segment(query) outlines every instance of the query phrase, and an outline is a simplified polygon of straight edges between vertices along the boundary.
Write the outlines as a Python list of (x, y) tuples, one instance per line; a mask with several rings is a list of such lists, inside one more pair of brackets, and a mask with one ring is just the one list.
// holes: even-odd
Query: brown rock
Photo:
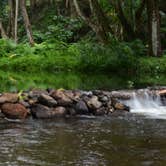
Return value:
[(72, 104), (73, 102), (72, 97), (74, 97), (70, 94), (72, 93), (67, 93), (63, 90), (55, 90), (57, 91), (53, 91), (51, 94), (51, 95), (58, 103), (58, 105), (64, 106), (68, 106)]
[(87, 102), (87, 106), (88, 104), (89, 108), (93, 109), (97, 109), (101, 107), (102, 105), (103, 104), (99, 101), (97, 96), (92, 96), (92, 98), (90, 98)]
[(6, 103), (2, 105), (1, 108), (2, 113), (8, 118), (11, 119), (25, 119), (27, 117), (28, 113), (28, 111), (23, 105), (19, 104)]
[(166, 89), (162, 90), (159, 90), (157, 93), (157, 94), (162, 95), (166, 95)]
[(122, 110), (129, 111), (131, 109), (129, 107), (121, 103), (117, 102), (116, 104), (115, 102), (114, 108), (117, 110)]
[(48, 95), (48, 92), (44, 90), (42, 90), (38, 89), (40, 90), (36, 89), (31, 91), (29, 91), (28, 96), (28, 97), (32, 99), (36, 99), (42, 94), (44, 94)]
[(4, 95), (3, 93), (1, 97), (0, 95), (0, 104), (7, 103), (14, 103), (18, 101), (18, 94), (14, 93), (4, 93)]
[(51, 109), (49, 107), (39, 104), (34, 104), (33, 106), (32, 104), (31, 111), (32, 115), (34, 118), (41, 119), (50, 118), (51, 116)]
[(106, 108), (102, 107), (98, 109), (94, 112), (94, 115), (99, 116), (106, 114), (107, 114), (107, 112)]
[(48, 119), (58, 117), (64, 117), (66, 114), (67, 113), (65, 108), (64, 107), (60, 107), (52, 108), (52, 109), (46, 106), (39, 104), (35, 104), (31, 109), (32, 115), (34, 118), (41, 119)]
[(48, 95), (45, 94), (41, 94), (38, 99), (39, 103), (40, 103), (47, 106), (52, 107), (56, 105), (57, 105), (57, 101), (52, 97)]
[(51, 112), (52, 112), (52, 116), (55, 117), (65, 117), (65, 116), (67, 113), (66, 108), (62, 107), (58, 106), (60, 107), (53, 108)]

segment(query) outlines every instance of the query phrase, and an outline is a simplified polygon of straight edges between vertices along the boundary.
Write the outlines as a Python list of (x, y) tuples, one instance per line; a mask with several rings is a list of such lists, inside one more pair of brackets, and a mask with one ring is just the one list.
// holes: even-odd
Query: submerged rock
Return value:
[(6, 103), (2, 105), (1, 108), (2, 113), (8, 118), (11, 119), (25, 119), (28, 115), (29, 112), (23, 105), (19, 104)]

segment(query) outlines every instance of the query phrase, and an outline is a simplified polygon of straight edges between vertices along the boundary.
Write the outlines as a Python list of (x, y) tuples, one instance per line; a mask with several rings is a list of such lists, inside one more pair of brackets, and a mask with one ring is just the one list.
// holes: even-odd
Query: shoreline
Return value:
[(0, 109), (5, 118), (12, 119), (19, 119), (23, 120), (29, 117), (36, 119), (46, 119), (76, 117), (80, 115), (91, 116), (99, 116), (110, 115), (114, 112), (118, 111), (123, 112), (130, 112), (130, 108), (127, 104), (126, 106), (123, 101), (129, 100), (133, 98), (133, 94), (135, 94), (139, 97), (143, 97), (145, 93), (153, 97), (159, 95), (161, 99), (165, 98), (166, 92), (165, 87), (157, 87), (159, 88), (150, 89), (142, 90), (144, 89), (136, 90), (131, 90), (107, 91), (97, 90), (89, 91), (75, 90), (71, 90), (57, 89), (59, 90), (51, 89), (43, 90), (39, 89), (35, 89), (27, 91), (22, 91), (18, 93), (4, 93), (0, 95)]

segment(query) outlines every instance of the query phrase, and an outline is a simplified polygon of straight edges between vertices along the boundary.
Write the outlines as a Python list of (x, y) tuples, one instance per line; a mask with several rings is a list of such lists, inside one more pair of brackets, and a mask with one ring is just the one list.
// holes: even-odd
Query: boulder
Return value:
[(31, 109), (31, 113), (34, 118), (41, 119), (50, 118), (51, 116), (51, 109), (49, 107), (39, 104), (35, 104), (33, 105), (32, 105)]
[(73, 102), (72, 97), (73, 97), (72, 93), (65, 94), (67, 93), (63, 90), (56, 90), (54, 91), (50, 94), (56, 101), (57, 101), (58, 105), (63, 106), (70, 106)]
[(88, 114), (89, 112), (89, 110), (85, 102), (81, 100), (82, 101), (77, 102), (76, 106), (75, 104), (75, 109), (78, 114)]
[(18, 102), (24, 106), (24, 107), (29, 108), (30, 106), (31, 105), (27, 102), (23, 100), (22, 100)]
[(57, 105), (57, 101), (52, 97), (48, 95), (44, 94), (41, 94), (38, 99), (38, 101), (39, 103), (47, 106), (52, 107), (56, 105)]
[(122, 91), (112, 91), (110, 95), (112, 99), (113, 98), (124, 100), (128, 100), (132, 98), (133, 96), (133, 92), (131, 91), (124, 91), (120, 90)]
[(29, 105), (33, 105), (37, 103), (39, 101), (36, 99), (29, 99), (28, 102)]
[(52, 117), (65, 117), (65, 116), (67, 113), (67, 111), (65, 107), (63, 107), (59, 106), (59, 107), (54, 108), (51, 110), (52, 114)]
[(103, 104), (99, 101), (97, 96), (92, 96), (87, 102), (88, 107), (91, 109), (97, 109), (101, 107), (102, 105)]
[(40, 104), (37, 104), (33, 105), (31, 109), (32, 115), (34, 118), (41, 119), (46, 119), (58, 117), (64, 117), (66, 114), (67, 113), (65, 108), (63, 107), (50, 108), (46, 106)]
[(166, 95), (166, 89), (162, 89), (164, 90), (160, 90), (156, 93), (158, 94), (162, 96), (162, 95)]
[(25, 119), (27, 116), (29, 112), (24, 106), (20, 104), (6, 103), (2, 105), (1, 108), (2, 113), (8, 118), (11, 119)]
[(14, 93), (5, 93), (1, 95), (0, 98), (0, 104), (7, 103), (16, 103), (18, 100), (18, 94)]
[(68, 110), (69, 115), (74, 116), (77, 114), (76, 110), (74, 108), (70, 107), (66, 110)]
[(36, 89), (34, 90), (29, 91), (28, 96), (30, 99), (38, 99), (39, 96), (41, 96), (41, 94), (49, 95), (49, 93), (48, 92), (44, 90), (42, 90), (38, 89), (40, 90)]
[(99, 116), (103, 116), (101, 115), (107, 114), (107, 109), (105, 107), (102, 107), (98, 108), (98, 109), (94, 111), (94, 115)]
[(107, 103), (109, 100), (110, 99), (106, 96), (102, 96), (104, 95), (100, 96), (99, 97), (99, 101), (104, 102), (102, 103)]
[(116, 102), (114, 105), (115, 110), (121, 110), (128, 111), (129, 113), (130, 109), (130, 108), (124, 104), (120, 103), (121, 102)]

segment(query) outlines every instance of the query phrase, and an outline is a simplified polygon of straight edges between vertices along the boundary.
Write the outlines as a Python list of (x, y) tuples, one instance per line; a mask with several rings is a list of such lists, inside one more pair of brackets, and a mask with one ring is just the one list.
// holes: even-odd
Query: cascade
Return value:
[(132, 93), (132, 98), (124, 102), (129, 106), (130, 106), (131, 110), (132, 113), (141, 114), (142, 114), (149, 117), (153, 118), (166, 119), (166, 106), (163, 106), (162, 101), (161, 103), (160, 95), (155, 94), (154, 96), (148, 89), (141, 89), (143, 90), (139, 90)]

